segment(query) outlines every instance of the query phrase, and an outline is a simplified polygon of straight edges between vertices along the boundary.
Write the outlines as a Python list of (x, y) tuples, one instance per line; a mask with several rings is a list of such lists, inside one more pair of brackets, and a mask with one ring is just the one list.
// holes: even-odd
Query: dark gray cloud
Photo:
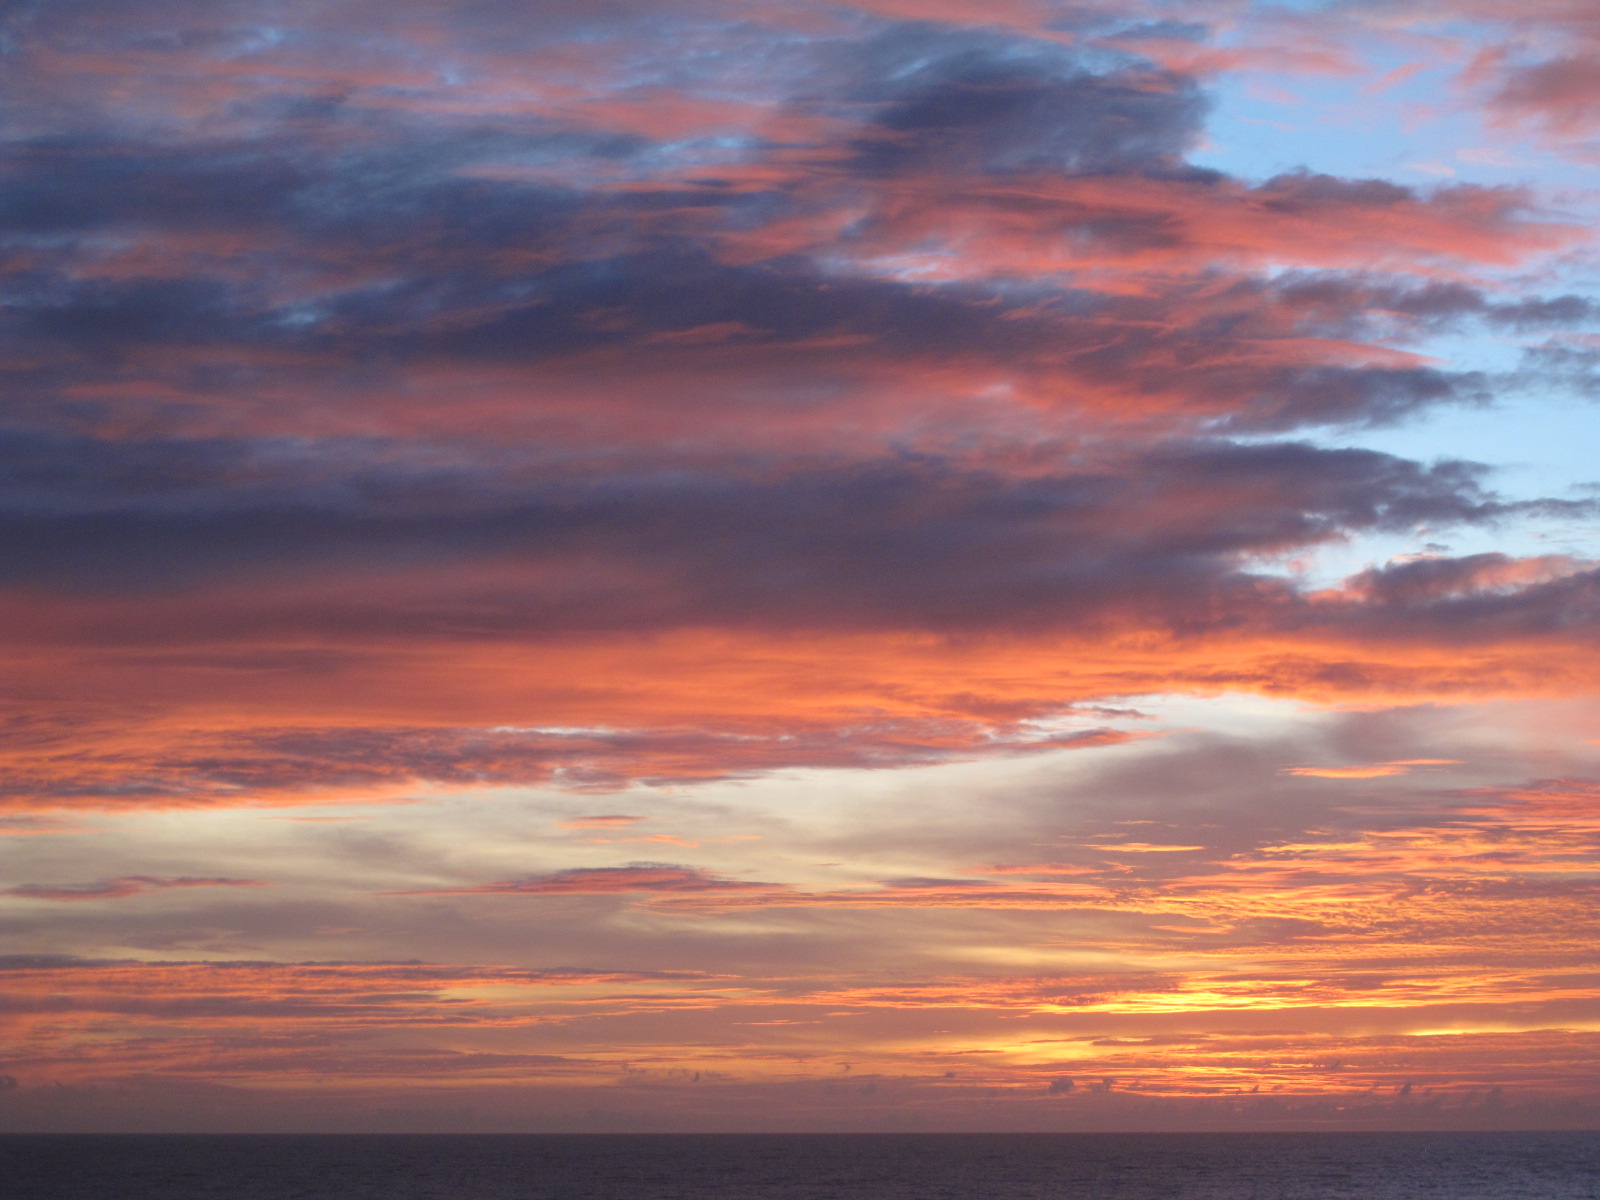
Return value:
[(1364, 601), (1353, 618), (1375, 633), (1396, 636), (1414, 635), (1424, 628), (1440, 639), (1522, 638), (1561, 635), (1592, 641), (1600, 631), (1600, 569), (1579, 569), (1563, 560), (1518, 560), (1497, 552), (1457, 558), (1438, 558), (1387, 565), (1358, 574), (1349, 582)]
[(985, 35), (955, 35), (934, 25), (888, 30), (857, 52), (869, 68), (854, 98), (873, 106), (866, 132), (856, 141), (855, 168), (873, 176), (908, 172), (993, 173), (1183, 172), (1199, 179), (1208, 174), (1181, 166), (1181, 155), (1198, 140), (1207, 103), (1193, 79), (1156, 69), (1136, 59), (1111, 68), (1090, 69), (1080, 54), (1035, 43), (1020, 53), (1019, 43)]
[(797, 471), (752, 462), (747, 473), (597, 475), (541, 483), (536, 462), (502, 476), (397, 462), (350, 473), (329, 466), (348, 457), (290, 443), (131, 443), (18, 437), (0, 445), (0, 458), (14, 464), (0, 497), (4, 574), (17, 584), (115, 591), (193, 586), (207, 577), (414, 568), (451, 562), (558, 565), (575, 555), (616, 565), (630, 581), (612, 593), (522, 595), (504, 615), (516, 623), (675, 624), (714, 618), (824, 626), (897, 624), (981, 628), (1091, 621), (1114, 609), (1187, 625), (1202, 613), (1258, 604), (1264, 582), (1247, 576), (1250, 560), (1354, 533), (1490, 520), (1511, 510), (1480, 487), (1480, 469), (1460, 462), (1427, 467), (1375, 452), (1209, 442), (1153, 447), (1095, 469), (1066, 470), (1023, 478), (920, 456)]
[[(1370, 329), (1369, 311), (1394, 297), (1330, 280), (1273, 291), (1243, 288), (1225, 313), (1197, 309), (1187, 288), (1162, 297), (1126, 298), (1035, 285), (911, 284), (827, 275), (798, 260), (733, 266), (682, 248), (554, 265), (524, 277), (470, 258), (450, 272), (419, 249), (409, 277), (353, 284), (318, 297), (273, 302), (258, 288), (212, 278), (83, 282), (36, 272), (12, 282), (15, 300), (0, 330), (15, 346), (50, 347), (63, 357), (54, 372), (31, 365), (11, 373), (25, 396), (108, 379), (130, 355), (206, 346), (247, 356), (264, 351), (297, 356), (307, 364), (284, 368), (284, 382), (330, 390), (359, 409), (372, 406), (351, 393), (362, 377), (473, 364), (561, 364), (603, 353), (612, 373), (631, 365), (642, 379), (661, 369), (804, 375), (815, 392), (830, 378), (840, 406), (874, 374), (901, 364), (916, 371), (955, 366), (1055, 380), (1070, 413), (1073, 388), (1114, 388), (1161, 400), (1171, 422), (1254, 430), (1389, 423), (1434, 405), (1470, 401), (1485, 393), (1482, 378), (1428, 367), (1298, 365), (1259, 354), (1278, 339)], [(1553, 323), (1574, 304), (1550, 300), (1531, 307), (1477, 305), (1477, 314), (1520, 324)], [(188, 376), (176, 379), (200, 401), (221, 382)], [(42, 401), (57, 422), (87, 405)], [(379, 424), (396, 420), (377, 408), (366, 419)], [(754, 396), (744, 406), (757, 414), (765, 406)], [(769, 405), (791, 405), (780, 390)]]

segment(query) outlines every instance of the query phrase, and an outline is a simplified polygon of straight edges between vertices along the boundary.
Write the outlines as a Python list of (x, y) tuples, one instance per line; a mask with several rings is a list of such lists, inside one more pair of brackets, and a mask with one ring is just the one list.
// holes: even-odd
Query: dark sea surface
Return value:
[(13, 1135), (0, 1137), (0, 1196), (5, 1200), (1047, 1200), (1510, 1200), (1600, 1198), (1600, 1133), (1337, 1134), (576, 1135), (86, 1136)]

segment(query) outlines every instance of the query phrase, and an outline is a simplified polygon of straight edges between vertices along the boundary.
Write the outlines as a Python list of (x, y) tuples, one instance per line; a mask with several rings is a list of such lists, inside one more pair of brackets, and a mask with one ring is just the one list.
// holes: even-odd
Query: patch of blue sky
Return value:
[(1331, 587), (1366, 570), (1417, 557), (1463, 557), (1494, 552), (1517, 558), (1555, 556), (1587, 561), (1600, 557), (1600, 517), (1556, 521), (1546, 517), (1508, 518), (1488, 526), (1422, 527), (1406, 533), (1367, 535), (1344, 542), (1329, 543), (1299, 557), (1294, 574), (1300, 587), (1310, 590)]
[[(1343, 76), (1251, 71), (1223, 75), (1208, 86), (1215, 104), (1207, 125), (1207, 141), (1190, 156), (1195, 162), (1254, 182), (1297, 169), (1357, 178), (1376, 177), (1419, 188), (1456, 183), (1529, 187), (1549, 219), (1587, 221), (1600, 213), (1592, 166), (1540, 143), (1535, 130), (1496, 127), (1485, 120), (1456, 78), (1460, 63), (1441, 60), (1404, 74), (1417, 56), (1398, 43), (1361, 46), (1363, 70)], [(1540, 379), (1517, 373), (1525, 350), (1541, 343), (1547, 334), (1516, 335), (1466, 329), (1403, 347), (1436, 358), (1447, 370), (1484, 372), (1488, 397), (1483, 403), (1439, 407), (1391, 427), (1324, 430), (1314, 439), (1321, 445), (1370, 448), (1424, 462), (1461, 458), (1493, 467), (1485, 483), (1509, 500), (1594, 498), (1600, 481), (1600, 404), (1559, 378)], [(1600, 517), (1526, 515), (1488, 526), (1417, 530), (1364, 537), (1323, 547), (1299, 562), (1309, 584), (1325, 584), (1395, 557), (1421, 553), (1565, 554), (1600, 558)], [(1600, 273), (1587, 253), (1552, 260), (1536, 273), (1501, 273), (1506, 295), (1600, 294)], [(1308, 3), (1277, 6), (1319, 12), (1329, 5)]]
[(1197, 163), (1254, 181), (1299, 168), (1356, 178), (1379, 177), (1414, 186), (1452, 182), (1496, 186), (1537, 181), (1541, 193), (1593, 193), (1593, 167), (1541, 144), (1532, 130), (1497, 127), (1485, 121), (1476, 97), (1459, 84), (1460, 62), (1422, 60), (1402, 46), (1362, 46), (1360, 69), (1350, 74), (1311, 74), (1290, 65), (1282, 72), (1251, 70), (1220, 76), (1208, 85), (1214, 107), (1207, 124), (1207, 141), (1190, 156)]
[[(1490, 373), (1485, 397), (1480, 403), (1440, 406), (1393, 426), (1325, 430), (1313, 440), (1330, 447), (1370, 449), (1425, 463), (1451, 459), (1471, 461), (1490, 467), (1484, 486), (1509, 502), (1600, 500), (1600, 460), (1593, 449), (1600, 444), (1600, 403), (1570, 389), (1521, 379), (1514, 381)], [(1600, 558), (1600, 513), (1527, 511), (1487, 525), (1415, 530), (1399, 534), (1374, 535), (1321, 548), (1310, 560), (1309, 574), (1321, 585), (1397, 556), (1434, 552), (1461, 555), (1496, 551), (1514, 555), (1563, 554), (1578, 558)], [(1453, 366), (1490, 370), (1504, 363), (1501, 354), (1480, 352), (1446, 356)]]

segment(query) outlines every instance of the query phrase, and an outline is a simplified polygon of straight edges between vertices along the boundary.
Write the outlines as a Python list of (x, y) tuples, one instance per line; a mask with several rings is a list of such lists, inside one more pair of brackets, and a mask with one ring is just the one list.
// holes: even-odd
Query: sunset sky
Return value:
[(0, 32), (0, 1130), (890, 1130), (1600, 1126), (1600, 4), (1568, 0), (8, 0)]

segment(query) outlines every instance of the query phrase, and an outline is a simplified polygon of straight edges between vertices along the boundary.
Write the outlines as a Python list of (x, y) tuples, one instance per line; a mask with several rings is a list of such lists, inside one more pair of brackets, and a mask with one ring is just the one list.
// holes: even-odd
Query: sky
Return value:
[(1600, 1127), (1600, 41), (1594, 0), (12, 0), (0, 6), (0, 1090), (0, 1130), (149, 1131), (1077, 1130)]

